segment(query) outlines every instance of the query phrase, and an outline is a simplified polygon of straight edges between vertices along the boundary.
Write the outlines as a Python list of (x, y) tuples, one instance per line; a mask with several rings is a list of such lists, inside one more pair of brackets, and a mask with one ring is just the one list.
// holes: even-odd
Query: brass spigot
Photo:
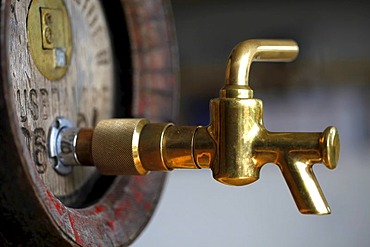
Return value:
[[(66, 148), (75, 161), (65, 165), (95, 165), (100, 172), (107, 175), (144, 175), (151, 171), (167, 171), (184, 168), (193, 169), (210, 168), (216, 180), (229, 185), (247, 185), (257, 180), (262, 166), (267, 163), (274, 163), (278, 165), (282, 172), (300, 212), (307, 214), (330, 214), (330, 209), (312, 170), (313, 163), (323, 163), (330, 169), (334, 169), (337, 164), (340, 146), (338, 133), (336, 127), (329, 127), (321, 133), (281, 133), (266, 131), (263, 122), (263, 106), (261, 100), (253, 98), (253, 92), (248, 83), (248, 77), (251, 63), (255, 61), (275, 61), (288, 62), (294, 60), (298, 54), (298, 46), (293, 40), (247, 40), (237, 45), (232, 51), (228, 61), (225, 86), (220, 90), (220, 98), (211, 100), (210, 106), (211, 118), (210, 125), (206, 127), (198, 126), (176, 126), (170, 123), (151, 123), (145, 119), (113, 119), (100, 121), (95, 129), (82, 129), (78, 131), (60, 131), (60, 133), (77, 133), (75, 138), (68, 134), (66, 138), (55, 138), (65, 143), (51, 142), (53, 146), (64, 145), (70, 140), (70, 147)], [(64, 160), (68, 160), (63, 153)]]

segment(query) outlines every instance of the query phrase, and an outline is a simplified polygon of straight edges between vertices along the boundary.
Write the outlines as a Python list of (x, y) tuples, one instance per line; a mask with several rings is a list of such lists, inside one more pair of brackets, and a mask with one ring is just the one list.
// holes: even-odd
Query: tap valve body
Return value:
[[(100, 121), (95, 129), (83, 129), (76, 131), (59, 131), (60, 135), (67, 133), (76, 133), (76, 137), (60, 138), (49, 138), (49, 144), (53, 150), (74, 150), (64, 155), (52, 154), (55, 156), (74, 161), (72, 165), (94, 165), (104, 175), (144, 175), (151, 171), (169, 171), (175, 169), (197, 169), (208, 168), (212, 170), (214, 179), (225, 184), (238, 186), (250, 184), (258, 179), (261, 167), (267, 163), (275, 163), (280, 168), (300, 212), (307, 214), (330, 214), (330, 209), (311, 167), (316, 163), (324, 163), (329, 169), (334, 169), (337, 165), (339, 154), (339, 136), (336, 127), (328, 127), (323, 132), (311, 133), (297, 133), (271, 132), (265, 129), (263, 122), (263, 106), (261, 100), (253, 98), (253, 92), (248, 83), (248, 77), (251, 63), (255, 61), (273, 61), (288, 62), (294, 60), (298, 54), (298, 46), (293, 40), (247, 40), (237, 45), (230, 54), (226, 71), (226, 80), (225, 85), (220, 91), (220, 98), (211, 100), (210, 106), (211, 118), (209, 126), (176, 126), (171, 123), (151, 123), (145, 119), (113, 119)], [(71, 140), (70, 148), (58, 149), (58, 140)]]

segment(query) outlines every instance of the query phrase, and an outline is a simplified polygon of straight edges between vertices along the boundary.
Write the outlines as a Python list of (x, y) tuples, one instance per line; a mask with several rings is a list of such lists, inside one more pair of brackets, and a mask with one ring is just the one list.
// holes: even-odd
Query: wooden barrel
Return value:
[(177, 47), (170, 3), (165, 0), (24, 0), (1, 0), (0, 49), (0, 246), (64, 246), (68, 245), (95, 246), (127, 246), (138, 236), (149, 220), (158, 202), (165, 179), (165, 173), (154, 173), (142, 177), (130, 176), (112, 177), (99, 175), (94, 168), (74, 167), (69, 174), (60, 174), (54, 169), (55, 160), (50, 157), (47, 137), (49, 128), (56, 117), (65, 117), (78, 127), (93, 127), (100, 119), (116, 117), (145, 117), (153, 121), (166, 121), (175, 119), (177, 109), (177, 84), (178, 62)]

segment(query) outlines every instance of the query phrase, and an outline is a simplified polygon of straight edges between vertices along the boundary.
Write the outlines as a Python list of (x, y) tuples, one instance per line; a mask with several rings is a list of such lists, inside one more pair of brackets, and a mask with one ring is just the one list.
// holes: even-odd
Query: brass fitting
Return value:
[(211, 100), (210, 106), (211, 118), (210, 125), (206, 127), (197, 126), (176, 126), (170, 123), (160, 124), (153, 124), (144, 119), (117, 119), (101, 121), (94, 130), (90, 130), (91, 134), (86, 134), (86, 130), (77, 135), (76, 156), (82, 165), (94, 164), (101, 173), (109, 175), (143, 175), (151, 171), (169, 171), (173, 169), (193, 169), (210, 168), (216, 180), (229, 185), (247, 185), (257, 180), (262, 166), (267, 163), (274, 163), (279, 166), (300, 212), (307, 214), (330, 214), (330, 209), (312, 170), (313, 163), (324, 163), (328, 168), (332, 169), (336, 167), (339, 156), (339, 137), (336, 127), (328, 127), (323, 133), (280, 133), (270, 132), (265, 129), (263, 122), (263, 106), (261, 100), (253, 98), (253, 92), (248, 83), (248, 77), (251, 63), (255, 61), (277, 61), (288, 62), (294, 60), (298, 54), (298, 46), (293, 40), (247, 40), (237, 45), (232, 51), (228, 61), (225, 86), (220, 90), (220, 98)]

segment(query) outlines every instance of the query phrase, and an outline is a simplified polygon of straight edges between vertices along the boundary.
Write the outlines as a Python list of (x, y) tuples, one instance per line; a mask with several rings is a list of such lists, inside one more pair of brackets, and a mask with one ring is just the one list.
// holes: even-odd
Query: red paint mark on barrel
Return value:
[(64, 213), (64, 209), (60, 202), (54, 198), (54, 197), (50, 192), (49, 190), (46, 190), (47, 196), (48, 196), (50, 200), (53, 204), (57, 210), (60, 216), (61, 215)]
[(144, 209), (147, 211), (149, 211), (151, 208), (151, 204), (148, 202), (147, 201), (144, 205)]
[(79, 235), (78, 231), (77, 231), (74, 218), (69, 215), (69, 218), (72, 229), (74, 234), (75, 240), (78, 244), (84, 244), (82, 239)]
[(102, 205), (98, 205), (97, 207), (96, 205), (95, 211), (96, 213), (100, 213), (104, 211), (104, 207)]
[(108, 221), (108, 224), (111, 229), (115, 228), (114, 227), (114, 219), (112, 219)]
[(133, 191), (133, 193), (135, 197), (135, 198), (138, 202), (142, 202), (144, 199), (142, 193), (135, 191)]
[(115, 209), (114, 213), (117, 217), (121, 217), (121, 213), (123, 212), (124, 208), (123, 207), (119, 207)]

